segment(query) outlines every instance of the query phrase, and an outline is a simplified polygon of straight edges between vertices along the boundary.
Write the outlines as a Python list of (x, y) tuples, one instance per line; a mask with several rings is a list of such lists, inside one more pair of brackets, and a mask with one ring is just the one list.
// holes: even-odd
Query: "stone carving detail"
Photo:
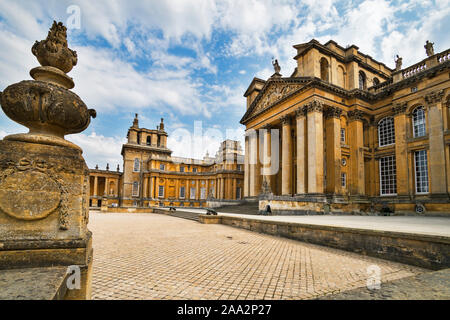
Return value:
[(313, 101), (306, 104), (306, 109), (308, 113), (311, 112), (323, 112), (323, 105), (321, 101), (317, 100), (313, 100)]
[(434, 49), (433, 47), (434, 43), (433, 43), (428, 40), (426, 40), (426, 44), (424, 46), (425, 50), (426, 48), (426, 53), (428, 57), (434, 55)]
[(362, 111), (357, 109), (348, 112), (347, 115), (350, 121), (356, 121), (354, 120), (360, 121), (364, 120), (365, 113)]
[(434, 104), (442, 101), (442, 99), (444, 95), (444, 90), (438, 90), (440, 91), (435, 91), (428, 93), (430, 94), (425, 95), (425, 100), (427, 104)]
[(325, 118), (335, 118), (339, 119), (340, 118), (342, 113), (342, 109), (341, 108), (329, 106), (325, 111), (325, 115), (324, 113)]
[(305, 116), (307, 113), (306, 107), (304, 106), (300, 107), (295, 111), (296, 118), (297, 117)]
[(291, 123), (291, 119), (290, 115), (285, 115), (281, 117), (280, 116), (280, 120), (283, 125), (286, 125)]
[(45, 218), (58, 209), (59, 213), (59, 225), (61, 230), (66, 230), (69, 212), (68, 200), (69, 196), (68, 190), (59, 174), (64, 169), (53, 166), (42, 160), (31, 160), (24, 158), (16, 163), (11, 160), (2, 160), (0, 163), (0, 197), (2, 200), (0, 204), (0, 209), (10, 216), (20, 220), (37, 220)]
[(32, 48), (32, 52), (37, 58), (39, 62), (42, 66), (50, 66), (61, 70), (66, 73), (70, 72), (77, 63), (77, 53), (69, 48), (68, 48), (66, 28), (61, 22), (54, 21), (52, 26), (48, 33), (47, 38), (41, 41), (36, 41)]
[(257, 111), (265, 109), (283, 98), (301, 87), (301, 86), (293, 84), (289, 84), (283, 85), (276, 83), (270, 86), (266, 91), (264, 95), (257, 105), (254, 111)]
[(402, 114), (406, 112), (407, 106), (407, 104), (405, 103), (397, 103), (399, 104), (395, 104), (392, 108), (392, 112), (393, 110), (394, 115)]

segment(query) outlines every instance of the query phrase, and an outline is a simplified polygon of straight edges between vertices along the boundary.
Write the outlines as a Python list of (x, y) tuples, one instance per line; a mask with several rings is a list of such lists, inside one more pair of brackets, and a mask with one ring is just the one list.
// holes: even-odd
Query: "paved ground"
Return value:
[[(368, 229), (399, 232), (433, 235), (450, 237), (450, 217), (439, 217), (403, 216), (369, 216), (337, 215), (287, 216), (273, 216), (251, 215), (231, 213), (220, 213), (220, 215), (225, 215), (243, 217), (250, 219), (291, 222), (298, 223), (348, 227), (353, 228)], [(198, 209), (186, 209), (187, 210), (202, 213), (207, 211)], [(177, 209), (184, 212), (184, 209)]]
[(370, 290), (365, 287), (352, 290), (336, 294), (329, 295), (319, 298), (322, 300), (406, 300), (450, 300), (450, 269), (443, 270), (425, 273), (389, 282), (384, 285), (378, 290)]
[(427, 270), (338, 250), (267, 235), (221, 225), (204, 225), (196, 222), (158, 214), (105, 214), (91, 212), (89, 227), (94, 233), (93, 299), (308, 299), (365, 286), (369, 275), (368, 266), (376, 265), (381, 269), (381, 282), (394, 280), (419, 274)]

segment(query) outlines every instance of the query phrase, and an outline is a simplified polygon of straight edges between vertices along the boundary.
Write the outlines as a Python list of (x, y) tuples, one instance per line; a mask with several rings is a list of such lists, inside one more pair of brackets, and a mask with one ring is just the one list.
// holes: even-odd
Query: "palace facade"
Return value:
[(259, 199), (259, 210), (266, 210), (268, 205), (273, 213), (294, 214), (326, 212), (347, 213), (370, 213), (384, 211), (399, 213), (450, 213), (450, 114), (449, 110), (450, 92), (450, 49), (434, 55), (433, 44), (427, 42), (423, 61), (402, 69), (402, 59), (397, 56), (396, 68), (392, 69), (359, 51), (354, 45), (345, 48), (332, 41), (322, 44), (315, 40), (306, 43), (295, 45), (297, 66), (290, 76), (282, 77), (277, 60), (274, 64), (275, 72), (268, 80), (254, 78), (244, 95), (247, 99), (247, 109), (240, 122), (246, 126), (244, 196), (250, 199)]
[(119, 172), (119, 166), (116, 171), (110, 171), (108, 165), (106, 170), (99, 170), (98, 167), (90, 170), (90, 206), (97, 207), (104, 205), (106, 200), (108, 206), (133, 207), (166, 206), (197, 207), (207, 207), (207, 201), (217, 201), (240, 200), (243, 196), (244, 159), (240, 142), (232, 140), (224, 140), (214, 158), (207, 155), (202, 159), (194, 159), (171, 156), (172, 152), (167, 146), (167, 139), (168, 135), (164, 129), (163, 118), (156, 129), (139, 128), (139, 123), (137, 113), (132, 124), (128, 131), (127, 143), (123, 144), (121, 153), (123, 157), (123, 172)]

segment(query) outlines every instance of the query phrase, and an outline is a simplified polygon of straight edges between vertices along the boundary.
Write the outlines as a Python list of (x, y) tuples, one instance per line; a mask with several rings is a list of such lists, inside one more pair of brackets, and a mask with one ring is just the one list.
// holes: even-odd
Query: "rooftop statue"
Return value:
[(274, 68), (275, 74), (280, 74), (281, 68), (279, 65), (278, 61), (276, 58), (273, 62), (272, 60), (272, 64)]
[(426, 48), (426, 53), (428, 57), (434, 55), (434, 49), (433, 47), (434, 43), (430, 42), (427, 40), (425, 45), (424, 46), (425, 50)]
[(402, 64), (402, 58), (398, 56), (400, 55), (396, 55), (395, 64), (396, 64), (395, 71), (401, 70)]

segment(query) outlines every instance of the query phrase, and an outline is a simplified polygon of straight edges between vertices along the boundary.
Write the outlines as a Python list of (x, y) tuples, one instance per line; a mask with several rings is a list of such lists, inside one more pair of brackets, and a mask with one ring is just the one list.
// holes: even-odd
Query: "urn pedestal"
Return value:
[(77, 299), (90, 299), (90, 282), (92, 266), (92, 236), (87, 227), (89, 215), (88, 208), (89, 176), (88, 169), (80, 151), (73, 148), (15, 141), (0, 141), (0, 269), (22, 268), (24, 267), (79, 266), (81, 271), (81, 288), (77, 290), (68, 290), (68, 296)]

